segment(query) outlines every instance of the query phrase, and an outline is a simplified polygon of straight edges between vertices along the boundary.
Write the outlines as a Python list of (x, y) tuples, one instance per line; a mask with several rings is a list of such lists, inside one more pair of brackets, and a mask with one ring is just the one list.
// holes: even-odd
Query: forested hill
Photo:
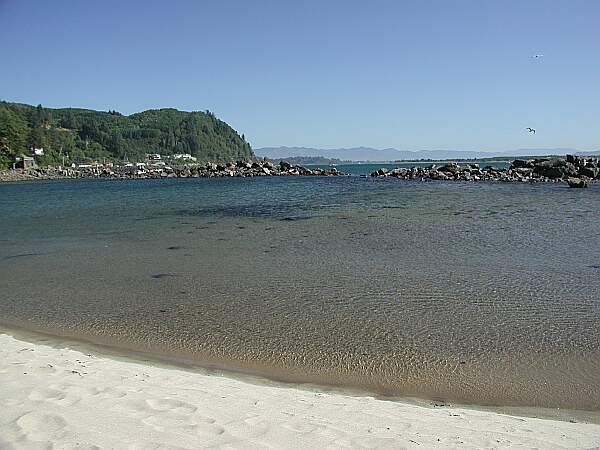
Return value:
[(226, 123), (218, 119), (210, 112), (185, 112), (174, 109), (150, 110), (126, 116), (114, 111), (106, 112), (74, 108), (54, 109), (1, 101), (0, 106), (0, 166), (7, 166), (15, 155), (29, 154), (29, 148), (43, 148), (45, 154), (41, 159), (41, 164), (59, 164), (65, 162), (96, 160), (142, 160), (147, 153), (159, 153), (165, 155), (180, 153), (188, 153), (198, 158), (198, 161), (225, 161), (254, 158), (250, 144)]

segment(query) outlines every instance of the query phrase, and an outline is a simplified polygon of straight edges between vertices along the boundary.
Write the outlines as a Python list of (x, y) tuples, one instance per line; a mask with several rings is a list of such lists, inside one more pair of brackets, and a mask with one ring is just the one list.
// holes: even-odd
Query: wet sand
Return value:
[(592, 448), (600, 445), (600, 425), (520, 417), (448, 406), (436, 407), (378, 400), (374, 398), (294, 388), (266, 382), (233, 379), (216, 372), (189, 371), (162, 365), (146, 364), (118, 357), (109, 357), (67, 342), (37, 340), (33, 342), (16, 339), (5, 334), (0, 334), (0, 447), (36, 449), (51, 446), (67, 449), (140, 448), (463, 448)]
[[(238, 180), (216, 184), (176, 182), (169, 184), (86, 186), (83, 193), (68, 185), (52, 195), (53, 209), (24, 209), (17, 201), (3, 226), (3, 236), (19, 237), (1, 242), (0, 320), (5, 324), (98, 342), (125, 349), (142, 350), (161, 356), (255, 373), (280, 380), (357, 388), (379, 395), (406, 396), (480, 405), (521, 406), (600, 410), (599, 279), (597, 265), (600, 226), (592, 212), (600, 206), (596, 188), (578, 194), (556, 186), (447, 186), (343, 179), (306, 182), (298, 179), (270, 182)], [(135, 197), (135, 209), (117, 209), (118, 199)]]

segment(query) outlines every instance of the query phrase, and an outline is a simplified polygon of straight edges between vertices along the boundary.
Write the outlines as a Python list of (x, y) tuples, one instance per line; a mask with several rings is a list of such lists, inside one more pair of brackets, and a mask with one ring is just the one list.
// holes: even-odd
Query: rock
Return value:
[(586, 180), (579, 178), (568, 178), (567, 181), (569, 187), (574, 188), (584, 188), (588, 187), (588, 183)]
[(396, 177), (401, 177), (405, 174), (402, 172), (404, 172), (401, 168), (395, 168), (388, 172), (389, 176)]
[(531, 175), (533, 171), (533, 169), (532, 168), (524, 167), (520, 167), (516, 169), (515, 168), (515, 172), (520, 174), (523, 175)]
[[(509, 182), (533, 182), (544, 181), (544, 182), (565, 180), (569, 178), (577, 178), (592, 179), (600, 177), (600, 168), (598, 168), (597, 161), (570, 158), (578, 164), (559, 158), (554, 159), (514, 160), (509, 169), (500, 169), (487, 165), (482, 169), (476, 164), (468, 164), (465, 168), (452, 161), (437, 169), (434, 165), (427, 167), (399, 168), (388, 170), (383, 168), (371, 174), (372, 177), (384, 177), (388, 176), (406, 180), (420, 179), (425, 180), (496, 181)], [(580, 173), (585, 167), (584, 174)]]
[(459, 171), (459, 167), (457, 163), (453, 162), (450, 162), (446, 164), (438, 169), (439, 171), (444, 172), (456, 173)]
[(579, 174), (583, 176), (585, 176), (589, 178), (596, 178), (600, 172), (599, 168), (586, 166), (585, 167), (581, 167), (579, 170)]
[[(525, 160), (517, 159), (512, 162), (512, 167), (515, 168), (533, 168), (534, 166), (533, 161), (529, 160)], [(485, 167), (489, 167), (491, 166), (487, 166)]]
[(538, 175), (552, 179), (557, 179), (562, 178), (564, 174), (563, 170), (560, 166), (542, 165), (536, 165), (534, 168), (534, 173), (538, 174)]

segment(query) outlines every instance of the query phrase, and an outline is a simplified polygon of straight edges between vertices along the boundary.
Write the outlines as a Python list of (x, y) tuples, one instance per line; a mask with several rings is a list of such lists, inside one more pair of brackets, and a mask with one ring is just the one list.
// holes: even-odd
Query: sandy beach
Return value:
[(450, 407), (429, 407), (372, 398), (306, 390), (266, 382), (259, 383), (208, 373), (202, 373), (104, 355), (62, 342), (24, 341), (2, 333), (0, 342), (0, 449), (100, 449), (268, 448), (597, 448), (600, 444), (600, 425), (508, 416), (491, 412)]

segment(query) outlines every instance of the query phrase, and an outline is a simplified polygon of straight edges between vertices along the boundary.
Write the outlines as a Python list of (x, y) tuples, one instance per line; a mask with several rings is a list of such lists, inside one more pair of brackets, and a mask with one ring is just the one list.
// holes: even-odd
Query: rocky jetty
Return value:
[(438, 180), (461, 181), (488, 181), (511, 182), (567, 182), (570, 187), (580, 188), (586, 187), (591, 183), (600, 181), (600, 160), (596, 157), (582, 157), (567, 155), (566, 158), (546, 158), (526, 160), (515, 159), (508, 169), (499, 169), (488, 165), (482, 168), (477, 164), (470, 164), (460, 165), (454, 162), (450, 162), (440, 166), (434, 164), (427, 167), (418, 167), (389, 169), (383, 168), (371, 173), (371, 177), (391, 177), (408, 180)]
[(56, 180), (67, 179), (96, 178), (111, 179), (146, 179), (179, 178), (239, 177), (272, 176), (335, 176), (344, 175), (335, 168), (325, 169), (317, 168), (311, 169), (298, 165), (294, 165), (282, 160), (277, 166), (268, 161), (238, 161), (227, 163), (209, 163), (201, 165), (187, 165), (174, 167), (166, 166), (125, 166), (105, 167), (101, 166), (79, 167), (43, 167), (24, 170), (16, 169), (5, 171), (0, 171), (0, 181)]

